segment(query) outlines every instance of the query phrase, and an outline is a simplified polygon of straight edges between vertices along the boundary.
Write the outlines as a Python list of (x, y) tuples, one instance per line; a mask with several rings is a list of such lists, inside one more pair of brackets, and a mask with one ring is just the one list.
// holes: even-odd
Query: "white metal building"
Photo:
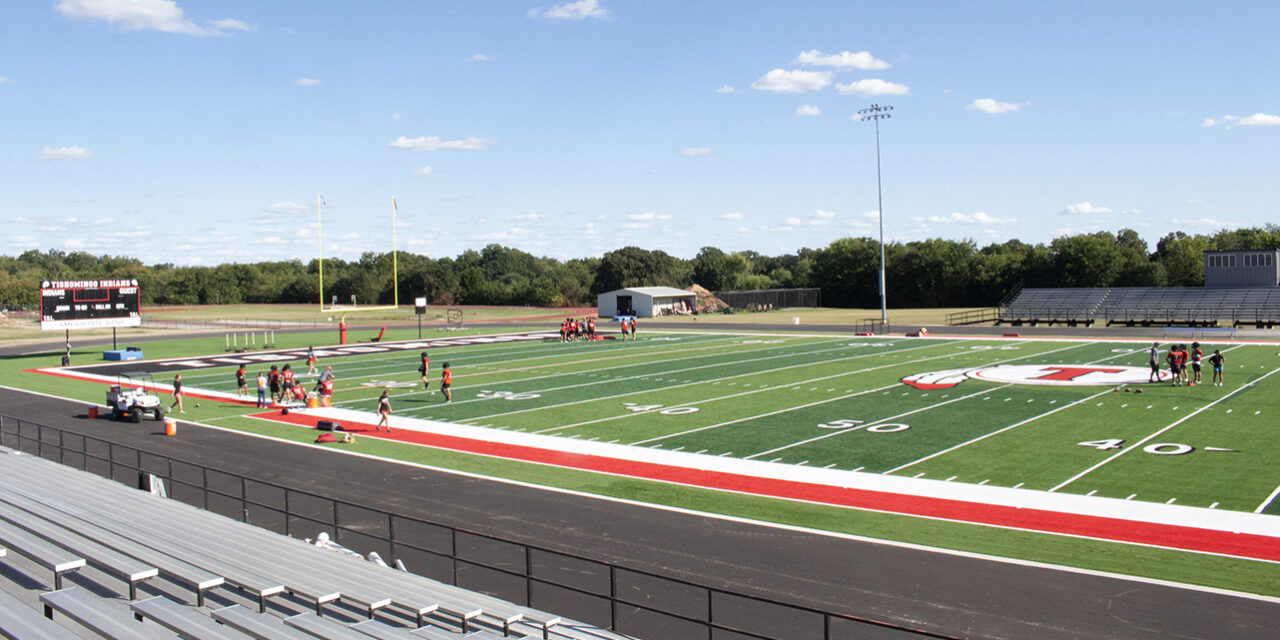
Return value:
[(598, 315), (603, 318), (618, 316), (654, 317), (665, 315), (691, 313), (696, 307), (696, 294), (692, 292), (670, 287), (655, 286), (626, 288), (598, 295)]

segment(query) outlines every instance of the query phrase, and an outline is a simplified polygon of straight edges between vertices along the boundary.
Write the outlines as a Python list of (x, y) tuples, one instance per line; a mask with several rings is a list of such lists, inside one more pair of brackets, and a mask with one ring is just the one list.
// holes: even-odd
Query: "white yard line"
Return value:
[(883, 474), (892, 474), (915, 465), (954, 451), (994, 436), (1043, 418), (1058, 412), (1092, 400), (1111, 392), (1111, 387), (1094, 395), (1086, 397), (1046, 412), (956, 445), (946, 449), (883, 472)]
[[(596, 397), (561, 403), (480, 416), (468, 419), (489, 419), (517, 414), (551, 409), (631, 396), (644, 393), (662, 392), (679, 388), (717, 382), (750, 376), (773, 373), (784, 370), (858, 359), (883, 354), (860, 354), (852, 356), (798, 364), (701, 380), (644, 390), (633, 390), (622, 393)], [(745, 392), (724, 397), (733, 397), (822, 380), (830, 379), (891, 366), (901, 366), (904, 362), (890, 365), (840, 373), (771, 387), (763, 387)], [(546, 430), (564, 429), (626, 416), (613, 416), (602, 419), (553, 427)], [(651, 377), (678, 373), (682, 370), (677, 370), (664, 374), (647, 374), (610, 380), (609, 383), (627, 379)], [(932, 347), (939, 345), (925, 345), (897, 350), (891, 353), (897, 353)], [(683, 403), (677, 406), (691, 406), (708, 400)], [(956, 354), (946, 354), (924, 359), (920, 361), (944, 357), (951, 357)], [(642, 415), (648, 412), (637, 412), (629, 415)], [(740, 361), (727, 364), (739, 364)]]
[[(670, 369), (608, 379), (605, 384), (612, 384), (622, 381), (672, 375), (711, 368), (730, 366), (750, 362), (756, 362), (779, 358), (794, 357), (798, 355), (815, 354), (848, 350), (844, 347), (818, 349), (800, 354), (792, 352), (753, 358), (746, 360), (724, 361), (676, 369)], [(597, 387), (602, 384), (598, 379), (586, 382), (552, 387), (535, 388), (523, 392), (528, 393), (544, 393), (584, 387)], [(530, 408), (482, 415), (471, 419), (487, 419), (534, 411), (550, 407), (566, 406), (591, 400), (587, 399), (569, 403)], [(808, 363), (760, 371), (760, 373), (765, 373), (814, 364), (821, 364), (840, 361), (850, 358), (835, 358), (814, 363)], [(525, 379), (519, 382), (552, 377), (573, 376), (581, 372), (570, 372)], [(457, 401), (454, 405), (475, 402), (483, 402), (491, 398), (477, 398)], [(713, 381), (731, 379), (755, 373), (756, 372), (738, 374), (731, 376), (710, 379)], [(853, 357), (866, 357), (874, 354), (861, 354)], [(496, 386), (503, 383), (499, 382), (491, 386)], [(667, 390), (674, 387), (662, 387)], [(624, 395), (630, 395), (638, 392), (632, 392)], [(689, 384), (697, 384), (697, 382), (690, 382)], [(609, 397), (621, 397), (617, 395)], [(581, 362), (569, 363), (576, 364)]]
[[(1273, 502), (1280, 493), (1280, 486), (1277, 486), (1275, 490), (1254, 510), (1254, 513), (1263, 513), (1268, 506)], [(1214, 503), (1215, 507), (1218, 503)]]
[(753, 459), (764, 455), (815, 442), (828, 438), (901, 418), (918, 413), (930, 410), (952, 403), (957, 402), (1012, 386), (1012, 384), (1007, 384), (989, 389), (984, 389), (968, 395), (962, 396), (909, 411), (845, 429), (834, 431), (808, 439), (789, 444), (745, 457), (745, 459)]
[(1143, 445), (1158, 436), (1217, 405), (1227, 399), (1248, 388), (1255, 386), (1259, 382), (1280, 371), (1279, 367), (1215, 400), (1192, 412), (1180, 419), (1158, 430), (1129, 446), (1079, 473), (1049, 490), (1050, 492), (1054, 492), (1074, 482), (1123, 455)]
[[(1076, 401), (981, 436), (968, 441), (883, 472), (885, 474), (891, 474), (975, 443), (990, 437), (1024, 425), (1060, 411), (1097, 398), (1110, 392), (1112, 388), (1108, 387), (1105, 391)], [(1133, 356), (1132, 352), (1131, 353), (1117, 354), (1096, 360), (1086, 364), (1095, 364), (1118, 358)]]
[[(697, 428), (640, 441), (632, 444), (641, 444), (685, 435), (697, 432), (738, 423), (758, 418), (787, 412), (793, 410), (862, 395), (869, 392), (865, 391), (780, 410), (746, 417), (712, 425)], [(765, 391), (771, 391), (801, 384), (806, 384), (816, 381), (839, 376), (830, 376), (807, 381), (793, 381), (783, 385), (758, 389), (751, 391), (686, 403), (680, 406), (689, 406), (706, 402), (718, 401)], [(932, 360), (953, 357), (964, 354), (943, 354), (906, 363), (896, 363), (874, 367), (852, 372), (848, 372), (838, 375), (849, 375)], [(1074, 348), (1080, 345), (1073, 345), (1044, 352), (1024, 355), (979, 366), (989, 366), (1044, 355)], [(874, 389), (869, 391), (883, 391), (900, 385), (896, 382), (894, 384)], [(577, 426), (607, 420), (615, 418), (607, 418), (566, 426)], [(982, 393), (993, 391), (989, 389)], [(645, 413), (641, 412), (634, 415)]]

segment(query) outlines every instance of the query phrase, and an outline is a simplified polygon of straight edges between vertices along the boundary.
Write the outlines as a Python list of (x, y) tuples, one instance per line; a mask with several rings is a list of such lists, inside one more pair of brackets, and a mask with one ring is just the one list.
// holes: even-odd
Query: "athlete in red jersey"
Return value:
[(451, 373), (449, 363), (445, 362), (443, 365), (441, 383), (441, 390), (447, 402), (451, 402)]

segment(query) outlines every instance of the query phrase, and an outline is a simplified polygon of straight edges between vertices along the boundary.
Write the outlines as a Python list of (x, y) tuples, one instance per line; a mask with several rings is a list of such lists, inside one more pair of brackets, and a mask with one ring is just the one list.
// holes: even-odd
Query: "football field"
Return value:
[[(147, 360), (162, 392), (175, 371), (182, 372), (188, 402), (212, 399), (217, 408), (189, 411), (206, 424), (310, 443), (316, 418), (337, 418), (358, 435), (357, 443), (324, 446), (552, 487), (829, 531), (1277, 595), (1274, 577), (1280, 531), (1280, 434), (1275, 426), (1280, 404), (1280, 348), (1275, 343), (1234, 341), (1202, 344), (1206, 354), (1218, 348), (1225, 358), (1222, 386), (1212, 384), (1212, 368), (1205, 363), (1202, 384), (1173, 386), (1164, 367), (1159, 382), (1149, 382), (1149, 340), (1109, 340), (821, 335), (774, 332), (641, 331), (639, 339), (560, 342), (553, 333), (524, 333), (317, 347), (321, 370), (332, 365), (337, 381), (331, 410), (263, 411), (236, 394), (235, 367), (245, 363), (250, 381), (273, 364), (305, 372), (305, 348)], [(58, 375), (107, 382), (126, 364), (77, 367)], [(393, 433), (375, 432), (377, 397), (386, 389), (391, 396)], [(438, 387), (445, 362), (452, 372), (452, 401), (446, 402)], [(426, 388), (417, 369), (424, 350), (431, 357)], [(1119, 554), (1087, 545), (1126, 542)], [(300, 383), (311, 389), (316, 377), (301, 375)]]
[[(1275, 426), (1280, 407), (1280, 359), (1275, 345), (1203, 345), (1207, 352), (1220, 347), (1226, 359), (1223, 386), (1213, 386), (1208, 364), (1197, 387), (1148, 382), (1148, 342), (950, 339), (670, 333), (643, 335), (636, 341), (561, 342), (553, 340), (431, 347), (430, 388), (418, 382), (418, 349), (321, 359), (338, 374), (335, 406), (374, 411), (379, 392), (390, 387), (395, 419), (410, 417), (549, 436), (804, 466), (1263, 513), (1279, 512), (1280, 433)], [(185, 372), (186, 383), (195, 388), (234, 391), (232, 366)], [(453, 372), (453, 401), (446, 404), (438, 391), (440, 367), (447, 361)]]

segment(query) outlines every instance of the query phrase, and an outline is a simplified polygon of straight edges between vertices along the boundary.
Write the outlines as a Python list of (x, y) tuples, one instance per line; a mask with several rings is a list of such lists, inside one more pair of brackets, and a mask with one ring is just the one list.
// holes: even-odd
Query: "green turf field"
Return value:
[[(432, 349), (432, 385), (437, 388), (439, 365), (450, 361), (454, 377), (454, 402), (444, 406), (442, 396), (417, 384), (391, 390), (397, 415), (574, 438), (759, 460), (1053, 491), (1061, 491), (1234, 510), (1280, 512), (1280, 501), (1268, 501), (1280, 480), (1257, 470), (1280, 467), (1280, 438), (1273, 429), (1280, 404), (1280, 377), (1263, 377), (1280, 366), (1274, 346), (1226, 346), (1225, 386), (1128, 385), (1145, 391), (1141, 395), (1103, 386), (1040, 386), (971, 380), (947, 389), (922, 390), (899, 383), (900, 378), (929, 371), (1001, 365), (1146, 365), (1146, 343), (756, 336), (668, 333), (633, 341), (547, 342)], [(336, 406), (372, 409), (383, 386), (417, 381), (417, 352), (346, 357), (334, 362), (340, 378)], [(233, 391), (232, 366), (192, 372), (183, 377), (193, 387)]]
[[(1207, 353), (1220, 347), (1227, 358), (1224, 385), (1173, 386), (1168, 383), (1090, 386), (1043, 386), (967, 378), (954, 386), (921, 389), (901, 383), (905, 377), (951, 370), (984, 370), (1022, 365), (1098, 368), (1146, 367), (1148, 342), (817, 336), (776, 334), (642, 331), (639, 340), (561, 343), (557, 340), (431, 348), (431, 388), (421, 389), (417, 350), (326, 358), (338, 375), (337, 406), (372, 411), (383, 388), (389, 387), (397, 415), (562, 437), (807, 466), (1250, 512), (1280, 513), (1277, 493), (1280, 434), (1274, 428), (1280, 397), (1280, 358), (1275, 344), (1205, 344)], [(1008, 530), (719, 492), (521, 463), (366, 438), (347, 447), (361, 452), (542, 485), (804, 527), (1015, 558), (1280, 596), (1280, 571), (1271, 563)], [(208, 402), (200, 410), (188, 406), (189, 419), (309, 443), (310, 431), (244, 417), (254, 409)], [(100, 402), (102, 386), (23, 373), (24, 386)], [(234, 392), (233, 366), (183, 371), (187, 388)], [(216, 342), (207, 338), (148, 346), (148, 358), (219, 353)], [(446, 405), (437, 390), (442, 363), (449, 362), (454, 373), (454, 401)], [(299, 347), (330, 336), (281, 335), (282, 347)], [(55, 363), (15, 359), (14, 366), (48, 366)]]

